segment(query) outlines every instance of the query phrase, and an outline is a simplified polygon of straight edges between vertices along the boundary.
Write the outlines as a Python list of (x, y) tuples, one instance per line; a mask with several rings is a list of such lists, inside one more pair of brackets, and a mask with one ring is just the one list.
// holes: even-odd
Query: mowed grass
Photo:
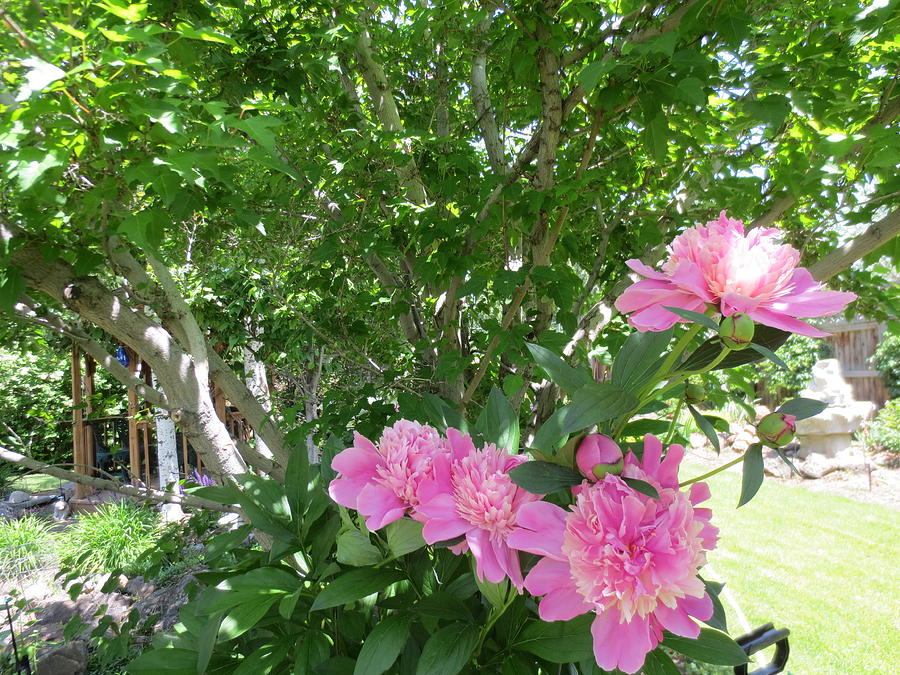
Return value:
[(11, 490), (23, 490), (29, 492), (35, 492), (43, 490), (58, 489), (62, 482), (59, 478), (42, 474), (30, 474), (15, 480), (11, 486)]
[[(854, 502), (842, 497), (819, 493), (766, 480), (756, 497), (748, 504), (735, 510), (740, 490), (740, 474), (727, 472), (710, 478), (714, 524), (721, 530), (718, 548), (708, 558), (714, 571), (725, 582), (753, 628), (770, 621), (777, 627), (791, 629), (789, 671), (795, 675), (879, 675), (900, 672), (900, 510)], [(723, 597), (732, 636), (744, 632), (727, 600)], [(706, 472), (703, 467), (686, 464), (682, 469), (682, 479)]]

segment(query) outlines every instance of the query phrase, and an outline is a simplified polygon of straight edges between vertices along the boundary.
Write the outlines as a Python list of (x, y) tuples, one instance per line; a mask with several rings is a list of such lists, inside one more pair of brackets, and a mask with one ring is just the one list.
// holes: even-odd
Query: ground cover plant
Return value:
[(124, 500), (101, 504), (95, 512), (80, 514), (76, 522), (66, 530), (60, 544), (61, 567), (66, 573), (83, 574), (101, 572), (128, 571), (143, 554), (154, 546), (161, 535), (160, 517), (156, 509)]
[(32, 570), (46, 566), (54, 561), (57, 543), (55, 535), (46, 519), (30, 515), (26, 515), (18, 519), (0, 519), (0, 577), (6, 580), (15, 579)]

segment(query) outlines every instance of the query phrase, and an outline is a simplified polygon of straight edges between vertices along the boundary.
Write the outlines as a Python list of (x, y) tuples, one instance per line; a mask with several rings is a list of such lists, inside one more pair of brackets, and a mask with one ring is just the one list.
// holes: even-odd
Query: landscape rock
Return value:
[(807, 389), (802, 390), (799, 396), (825, 402), (829, 405), (821, 414), (797, 421), (796, 433), (801, 446), (798, 457), (805, 458), (815, 453), (829, 457), (833, 457), (850, 446), (853, 440), (853, 435), (874, 412), (875, 404), (868, 401), (857, 401), (853, 400), (852, 387), (842, 378), (839, 362), (835, 359), (824, 359), (816, 362), (812, 370), (813, 380)]
[(53, 648), (40, 655), (37, 662), (37, 675), (81, 675), (87, 672), (88, 652), (86, 643), (80, 640), (74, 640)]
[(792, 468), (773, 450), (769, 450), (763, 454), (764, 470), (766, 475), (782, 479), (790, 478), (792, 474)]
[(10, 494), (7, 500), (9, 502), (12, 504), (23, 504), (31, 500), (31, 495), (27, 492), (20, 490), (13, 490)]

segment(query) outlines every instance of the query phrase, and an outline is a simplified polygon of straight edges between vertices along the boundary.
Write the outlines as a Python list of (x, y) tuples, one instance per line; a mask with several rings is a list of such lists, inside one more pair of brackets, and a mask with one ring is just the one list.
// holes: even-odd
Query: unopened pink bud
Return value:
[(576, 452), (576, 463), (582, 475), (591, 480), (598, 480), (603, 478), (607, 473), (618, 474), (622, 471), (624, 464), (622, 451), (616, 443), (611, 438), (598, 434), (590, 434), (583, 439)]
[(774, 447), (783, 447), (793, 440), (796, 429), (796, 417), (792, 415), (775, 412), (768, 415), (762, 418), (757, 426), (757, 433), (760, 439), (767, 445)]

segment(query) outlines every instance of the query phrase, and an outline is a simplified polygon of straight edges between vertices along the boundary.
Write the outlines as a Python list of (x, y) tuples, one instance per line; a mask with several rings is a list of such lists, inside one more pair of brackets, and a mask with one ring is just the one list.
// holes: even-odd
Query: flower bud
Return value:
[(701, 384), (697, 383), (688, 383), (685, 388), (684, 394), (686, 402), (694, 404), (703, 402), (707, 396), (706, 388)]
[(719, 335), (725, 346), (733, 350), (741, 350), (747, 348), (752, 341), (755, 330), (755, 326), (754, 322), (747, 314), (741, 313), (736, 313), (726, 317), (721, 321), (719, 329)]
[(623, 454), (619, 447), (611, 438), (598, 434), (590, 434), (583, 439), (576, 452), (576, 463), (581, 473), (590, 480), (600, 480), (608, 473), (619, 474), (624, 468)]
[(762, 442), (771, 447), (783, 447), (793, 440), (796, 428), (796, 417), (792, 415), (775, 412), (765, 416), (760, 421), (757, 426), (757, 434)]

